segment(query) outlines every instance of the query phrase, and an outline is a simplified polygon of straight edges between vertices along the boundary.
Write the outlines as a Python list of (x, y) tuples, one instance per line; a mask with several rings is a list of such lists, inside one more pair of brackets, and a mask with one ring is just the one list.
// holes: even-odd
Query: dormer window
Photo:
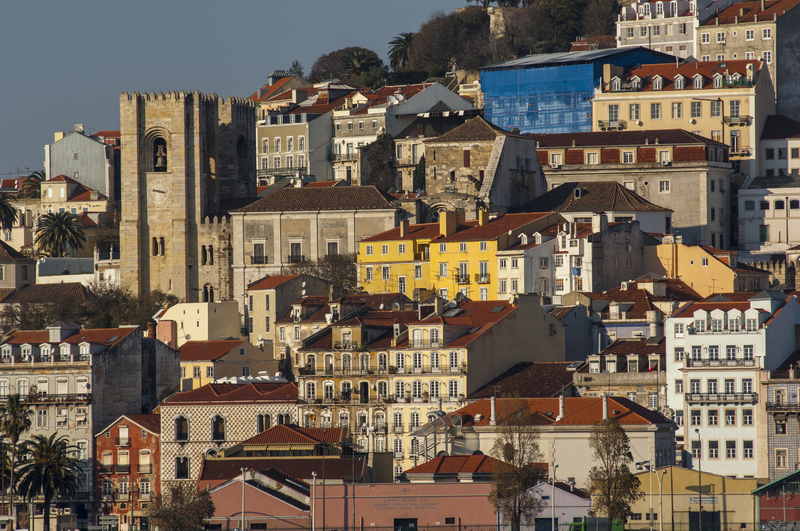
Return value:
[(46, 345), (40, 345), (40, 360), (43, 362), (50, 362), (51, 360), (51, 352), (50, 345), (44, 344)]
[(612, 91), (617, 92), (621, 90), (621, 80), (617, 77), (616, 77), (612, 79), (611, 83), (612, 87)]
[(90, 359), (90, 347), (88, 343), (80, 345), (80, 361), (89, 361)]
[(64, 344), (60, 346), (60, 361), (71, 361), (70, 352), (70, 345), (68, 344)]
[(680, 90), (684, 89), (684, 77), (682, 76), (677, 76), (675, 79), (675, 88), (676, 90)]
[(696, 89), (702, 89), (703, 87), (703, 76), (698, 75), (694, 78), (693, 83), (693, 88)]
[(662, 90), (663, 86), (663, 80), (660, 76), (656, 76), (653, 80), (653, 90)]
[(306, 113), (302, 113), (300, 116), (300, 119), (301, 123), (306, 123), (307, 121), (307, 115)]
[(714, 88), (722, 88), (723, 84), (723, 76), (721, 75), (715, 75), (714, 78)]
[(29, 345), (23, 345), (21, 349), (21, 354), (23, 361), (29, 362), (32, 361), (31, 354), (31, 346)]
[(663, 16), (664, 12), (663, 3), (661, 2), (657, 2), (656, 5), (656, 14), (659, 16)]
[(11, 363), (12, 359), (12, 347), (9, 345), (5, 345), (0, 352), (0, 360), (4, 363)]
[(640, 90), (641, 88), (641, 80), (638, 76), (631, 79), (631, 84), (633, 89), (636, 90)]

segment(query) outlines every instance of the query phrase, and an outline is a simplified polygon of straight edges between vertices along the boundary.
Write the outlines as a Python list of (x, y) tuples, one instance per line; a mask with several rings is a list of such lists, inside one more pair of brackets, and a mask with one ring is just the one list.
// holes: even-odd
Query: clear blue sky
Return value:
[(44, 146), (52, 142), (55, 131), (67, 131), (76, 123), (83, 123), (89, 132), (119, 129), (119, 94), (124, 91), (154, 92), (174, 90), (198, 90), (223, 96), (247, 96), (264, 84), (270, 71), (289, 68), (294, 58), (301, 62), (307, 74), (319, 55), (352, 45), (373, 49), (386, 61), (389, 40), (400, 32), (416, 31), (434, 10), (450, 12), (466, 4), (465, 0), (356, 0), (334, 1), (308, 0), (211, 2), (206, 0), (174, 0), (162, 1), (134, 0), (26, 1), (0, 0), (0, 174), (16, 173), (17, 167), (27, 167), (32, 171), (43, 168)]

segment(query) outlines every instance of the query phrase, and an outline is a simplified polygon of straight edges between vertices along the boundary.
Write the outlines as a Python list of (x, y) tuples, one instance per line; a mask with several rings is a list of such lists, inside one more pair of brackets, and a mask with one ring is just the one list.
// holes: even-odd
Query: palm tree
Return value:
[(368, 71), (374, 67), (380, 67), (380, 61), (375, 55), (371, 55), (360, 50), (355, 50), (343, 59), (343, 65), (345, 77), (349, 78), (356, 77)]
[(44, 497), (44, 531), (49, 531), (50, 525), (50, 503), (57, 497), (66, 495), (73, 496), (77, 490), (81, 471), (77, 460), (73, 455), (76, 449), (68, 444), (68, 439), (64, 435), (58, 437), (56, 432), (48, 437), (43, 435), (34, 435), (32, 439), (24, 443), (24, 457), (19, 466), (18, 492), (30, 500), (38, 496)]
[(40, 170), (33, 173), (22, 183), (22, 195), (26, 197), (37, 198), (41, 198), (41, 183), (46, 180), (46, 174), (44, 170)]
[(44, 214), (39, 220), (36, 235), (38, 249), (49, 256), (62, 257), (66, 255), (67, 246), (81, 249), (86, 239), (83, 228), (80, 223), (78, 216), (65, 212)]
[(390, 49), (389, 53), (390, 67), (394, 70), (405, 67), (408, 60), (408, 53), (416, 33), (414, 32), (407, 32), (405, 33), (401, 33), (389, 42)]
[(14, 470), (16, 466), (16, 455), (19, 441), (22, 435), (31, 429), (32, 423), (32, 419), (33, 413), (19, 394), (8, 395), (7, 402), (0, 404), (0, 433), (9, 441), (11, 448), (11, 464), (9, 477), (12, 495), (12, 515), (13, 517)]
[(9, 193), (0, 193), (0, 226), (4, 230), (11, 230), (16, 223), (18, 216), (18, 211), (13, 203), (14, 199)]

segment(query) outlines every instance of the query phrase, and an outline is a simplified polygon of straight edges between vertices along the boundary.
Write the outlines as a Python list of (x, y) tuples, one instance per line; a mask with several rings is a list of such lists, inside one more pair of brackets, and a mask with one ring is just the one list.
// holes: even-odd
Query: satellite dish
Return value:
[(191, 335), (186, 333), (185, 338), (187, 341), (191, 340)]
[(382, 310), (383, 310), (385, 306), (383, 305), (385, 304), (381, 303), (379, 309)]
[(306, 286), (306, 281), (303, 281), (301, 285), (302, 288), (305, 288)]
[(512, 295), (510, 295), (508, 300), (510, 304), (512, 304), (513, 306), (516, 297), (513, 293)]
[(508, 235), (511, 236), (513, 232), (513, 229), (509, 229), (508, 231)]
[(397, 102), (398, 103), (402, 102), (405, 98), (404, 95), (400, 94), (396, 94), (395, 97), (394, 97)]
[(392, 97), (391, 95), (387, 97), (387, 102), (391, 105), (395, 104), (397, 101), (397, 100), (393, 95)]
[(301, 293), (302, 296), (305, 296), (306, 295), (306, 291), (304, 288)]
[(457, 307), (457, 302), (455, 299), (448, 301), (448, 307), (452, 309)]
[(258, 340), (261, 341), (263, 340), (263, 335), (261, 334), (258, 335)]
[(477, 86), (480, 85), (480, 81), (478, 80), (474, 80), (472, 84)]
[(675, 417), (675, 410), (672, 408), (664, 406), (661, 410), (662, 415), (671, 420)]

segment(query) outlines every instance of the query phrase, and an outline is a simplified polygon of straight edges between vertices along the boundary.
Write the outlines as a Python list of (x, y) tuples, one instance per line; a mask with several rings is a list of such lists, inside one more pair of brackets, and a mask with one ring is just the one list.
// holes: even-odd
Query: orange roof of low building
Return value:
[[(109, 347), (113, 346), (139, 328), (137, 327), (127, 327), (123, 328), (81, 329), (61, 341), (53, 342), (60, 344), (64, 343), (69, 344), (78, 344), (83, 343), (100, 344)], [(51, 343), (48, 330), (20, 330), (12, 332), (10, 336), (4, 343), (14, 345)]]
[(293, 275), (279, 275), (267, 276), (248, 285), (247, 290), (250, 291), (254, 291), (272, 289), (282, 284), (300, 276), (298, 273)]
[[(739, 74), (745, 79), (747, 75), (747, 65), (753, 65), (753, 71), (759, 71), (763, 64), (757, 60), (730, 60), (728, 61), (709, 61), (677, 64), (671, 63), (641, 65), (625, 73), (622, 77), (627, 80), (637, 77), (641, 79), (641, 91), (647, 92), (654, 91), (653, 82), (655, 77), (660, 76), (663, 80), (662, 88), (654, 92), (675, 91), (686, 91), (688, 95), (694, 89), (693, 78), (698, 75), (703, 76), (702, 85), (703, 90), (713, 88), (714, 74), (729, 75)], [(683, 89), (676, 89), (674, 80), (679, 74), (688, 79)], [(611, 84), (603, 92), (611, 92)]]
[(252, 382), (245, 384), (223, 383), (216, 383), (208, 384), (194, 390), (177, 393), (162, 403), (162, 407), (175, 405), (205, 403), (242, 403), (279, 402), (294, 403), (298, 397), (297, 386), (293, 383)]
[(363, 238), (361, 241), (369, 242), (374, 241), (390, 241), (421, 239), (430, 239), (440, 235), (440, 228), (439, 223), (425, 223), (423, 224), (410, 224), (405, 236), (401, 236), (401, 227), (396, 227), (369, 237)]
[(344, 436), (349, 428), (305, 428), (295, 425), (281, 424), (268, 429), (242, 442), (243, 445), (289, 444), (333, 444), (342, 442)]
[[(588, 427), (603, 420), (603, 399), (586, 397), (564, 397), (564, 417), (559, 419), (559, 398), (505, 399), (497, 398), (497, 425), (503, 423), (504, 411), (516, 411), (517, 404), (521, 402), (527, 405), (529, 413), (533, 415), (533, 424), (545, 426), (549, 425), (560, 426), (580, 425)], [(623, 397), (607, 397), (609, 416), (615, 418), (620, 425), (638, 425), (665, 424), (670, 422), (661, 415)], [(464, 426), (489, 426), (491, 411), (490, 399), (482, 399), (456, 411), (451, 415), (461, 415)]]
[(716, 16), (709, 19), (702, 25), (707, 26), (716, 26), (719, 19), (719, 25), (751, 23), (756, 22), (756, 15), (759, 22), (765, 22), (781, 16), (799, 4), (800, 0), (771, 0), (763, 2), (765, 7), (762, 11), (760, 1), (734, 3), (725, 9)]
[(493, 240), (497, 238), (501, 235), (507, 234), (509, 230), (514, 230), (524, 226), (548, 215), (551, 212), (533, 212), (521, 214), (502, 214), (482, 225), (476, 223), (460, 226), (458, 231), (448, 236), (439, 235), (431, 240), (439, 243), (469, 241), (476, 241)]
[(458, 474), (491, 474), (499, 461), (492, 457), (484, 455), (456, 455), (452, 456), (440, 456), (409, 469), (404, 472), (406, 475), (415, 474), (453, 475)]
[(236, 348), (245, 341), (237, 338), (237, 340), (188, 341), (179, 348), (181, 361), (212, 361), (222, 357)]

